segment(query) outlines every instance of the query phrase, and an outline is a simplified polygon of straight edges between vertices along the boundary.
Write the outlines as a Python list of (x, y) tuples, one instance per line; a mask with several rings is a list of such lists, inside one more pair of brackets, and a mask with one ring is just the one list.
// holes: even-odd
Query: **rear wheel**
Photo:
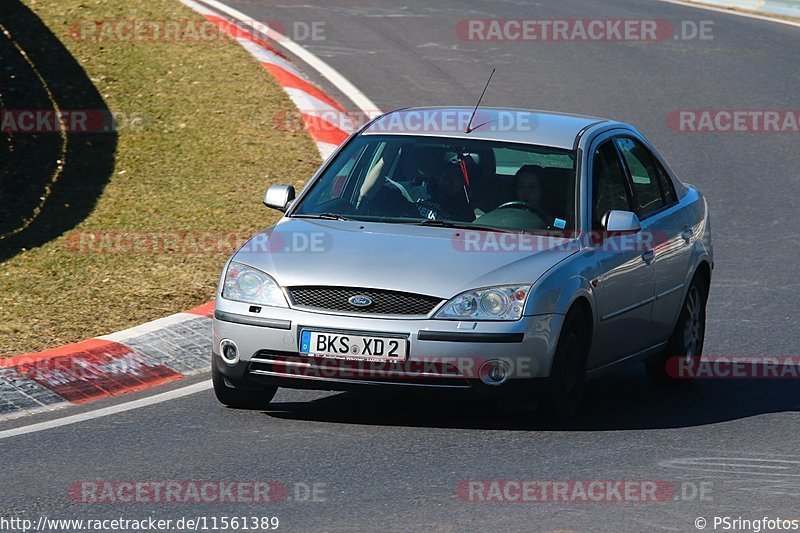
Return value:
[(686, 296), (674, 331), (664, 352), (645, 361), (646, 372), (651, 381), (659, 384), (680, 381), (687, 381), (688, 377), (679, 377), (678, 368), (694, 368), (702, 355), (704, 342), (707, 296), (708, 290), (703, 281), (697, 275), (692, 282)]
[(586, 379), (586, 369), (589, 347), (589, 324), (581, 311), (574, 309), (568, 313), (561, 331), (547, 386), (541, 399), (540, 408), (542, 415), (547, 419), (556, 421), (570, 419), (578, 409), (583, 392)]
[(221, 403), (232, 408), (247, 409), (262, 409), (267, 407), (277, 391), (278, 387), (272, 386), (267, 386), (256, 389), (246, 389), (229, 386), (221, 373), (217, 370), (216, 366), (212, 365), (212, 382), (216, 398)]

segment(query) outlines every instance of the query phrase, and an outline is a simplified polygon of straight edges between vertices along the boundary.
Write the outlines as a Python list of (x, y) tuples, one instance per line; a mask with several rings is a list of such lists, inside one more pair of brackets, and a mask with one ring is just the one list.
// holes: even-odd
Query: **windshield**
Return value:
[(572, 231), (575, 226), (575, 151), (538, 146), (490, 141), (390, 135), (362, 135), (352, 141), (315, 182), (291, 216), (319, 216), (378, 222), (443, 225), (512, 231)]

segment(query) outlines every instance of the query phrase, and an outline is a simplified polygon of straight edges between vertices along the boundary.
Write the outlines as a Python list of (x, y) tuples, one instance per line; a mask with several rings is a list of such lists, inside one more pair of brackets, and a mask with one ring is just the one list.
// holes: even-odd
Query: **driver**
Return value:
[(536, 165), (529, 164), (521, 167), (515, 174), (516, 180), (516, 195), (518, 200), (529, 204), (534, 207), (540, 207), (542, 192), (541, 179), (540, 174), (543, 168)]
[(537, 213), (543, 216), (547, 220), (552, 221), (554, 217), (544, 208), (542, 200), (543, 192), (542, 175), (544, 169), (540, 166), (528, 164), (521, 167), (515, 175), (517, 181), (516, 188), (516, 192), (517, 200), (523, 202), (535, 209)]

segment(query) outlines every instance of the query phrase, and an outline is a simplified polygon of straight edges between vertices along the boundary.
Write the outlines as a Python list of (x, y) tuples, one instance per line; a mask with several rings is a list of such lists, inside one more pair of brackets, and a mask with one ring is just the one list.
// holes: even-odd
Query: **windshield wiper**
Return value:
[(336, 220), (347, 221), (351, 221), (352, 219), (333, 213), (323, 213), (319, 214), (302, 214), (292, 215), (291, 218), (321, 219)]
[(472, 224), (464, 222), (465, 223), (456, 223), (451, 221), (445, 220), (426, 219), (418, 223), (417, 225), (424, 226), (439, 227), (459, 229), (464, 229), (480, 231), (485, 231), (505, 233), (512, 233), (512, 231), (508, 229), (486, 226)]

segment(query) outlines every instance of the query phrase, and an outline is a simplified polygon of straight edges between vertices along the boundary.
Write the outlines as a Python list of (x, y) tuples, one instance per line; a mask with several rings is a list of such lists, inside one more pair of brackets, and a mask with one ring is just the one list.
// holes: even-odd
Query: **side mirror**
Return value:
[(611, 236), (616, 235), (637, 234), (641, 229), (640, 221), (638, 217), (635, 213), (629, 211), (613, 210), (605, 214), (602, 221), (603, 227), (606, 233)]
[(295, 190), (293, 186), (285, 185), (273, 185), (268, 188), (263, 199), (264, 205), (282, 212), (285, 212), (289, 205), (295, 198)]

